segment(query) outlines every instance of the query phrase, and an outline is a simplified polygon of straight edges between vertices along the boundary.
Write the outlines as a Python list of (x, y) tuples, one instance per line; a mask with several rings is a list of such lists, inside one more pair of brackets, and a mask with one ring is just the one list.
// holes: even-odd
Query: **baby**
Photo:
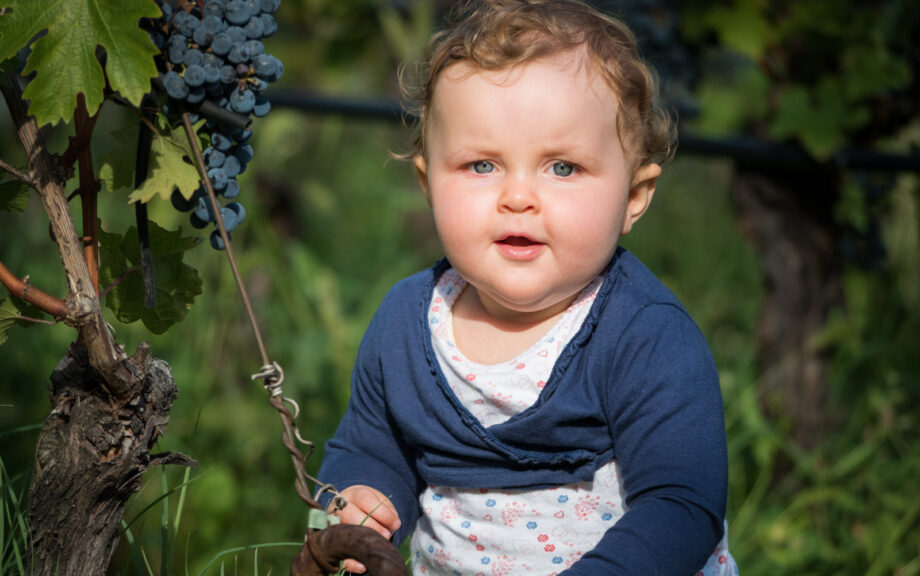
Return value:
[[(626, 26), (575, 0), (489, 0), (464, 7), (461, 20), (433, 37), (428, 50), (425, 82), (417, 91), (419, 124), (413, 162), (431, 209), (446, 259), (398, 283), (385, 298), (365, 334), (354, 371), (350, 404), (335, 437), (328, 442), (319, 478), (338, 487), (350, 503), (338, 513), (344, 523), (365, 523), (398, 544), (410, 534), (414, 574), (725, 575), (738, 572), (727, 548), (725, 510), (727, 483), (726, 441), (718, 376), (704, 337), (676, 298), (631, 254), (617, 244), (649, 207), (663, 163), (673, 150), (673, 129), (655, 103), (655, 84)], [(362, 573), (365, 567), (349, 559), (345, 569)]]

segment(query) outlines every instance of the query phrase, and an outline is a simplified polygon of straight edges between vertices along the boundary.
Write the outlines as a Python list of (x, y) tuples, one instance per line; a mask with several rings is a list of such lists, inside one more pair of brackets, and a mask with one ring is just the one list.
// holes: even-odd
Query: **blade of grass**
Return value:
[(173, 536), (169, 554), (170, 562), (175, 556), (175, 549), (178, 538), (179, 530), (180, 525), (185, 502), (185, 498), (189, 481), (191, 469), (186, 467), (184, 474), (183, 481), (178, 488), (179, 488), (179, 496), (173, 523)]
[(146, 554), (142, 548), (141, 553), (144, 563), (144, 564), (148, 572), (149, 576), (155, 576)]
[(122, 528), (131, 551), (133, 560), (134, 560), (135, 570), (137, 576), (143, 576), (142, 565), (143, 562), (141, 557), (132, 532), (125, 521), (122, 519)]
[(28, 432), (33, 430), (37, 430), (41, 428), (43, 424), (39, 423), (37, 424), (27, 425), (14, 428), (0, 432), (0, 438), (11, 435)]
[(895, 532), (890, 535), (881, 551), (873, 562), (866, 576), (874, 576), (883, 574), (888, 567), (887, 565), (891, 558), (892, 548), (902, 542), (902, 538), (905, 533), (915, 522), (920, 512), (920, 494), (914, 498), (910, 506), (905, 512), (897, 526)]
[[(7, 511), (6, 486), (4, 482), (6, 475), (6, 471), (0, 459), (0, 502), (2, 502), (2, 509), (0, 509), (0, 544), (3, 544), (0, 547), (0, 575), (5, 574), (4, 567), (4, 561), (6, 554), (6, 548), (8, 544), (5, 535), (5, 522)], [(13, 540), (10, 537), (10, 542)]]
[(169, 512), (169, 501), (167, 496), (169, 493), (169, 489), (166, 469), (164, 465), (161, 469), (161, 492), (162, 498), (160, 531), (161, 537), (161, 564), (160, 568), (161, 576), (165, 576), (169, 571), (170, 549)]
[[(255, 550), (263, 548), (282, 547), (294, 547), (299, 548), (303, 546), (303, 542), (274, 542), (270, 543), (266, 543), (242, 546), (227, 549), (217, 553), (211, 559), (198, 574), (198, 576), (204, 576), (207, 570), (221, 558), (230, 554), (251, 550)], [(223, 574), (223, 564), (221, 561), (221, 574)]]
[(160, 495), (151, 502), (135, 515), (131, 520), (127, 522), (127, 526), (131, 526), (136, 521), (140, 518), (148, 511), (158, 504), (164, 499), (169, 497), (174, 492), (183, 488), (201, 478), (207, 473), (205, 472), (171, 489), (168, 493)]
[[(0, 460), (0, 478), (5, 486), (5, 490), (0, 491), (0, 499), (4, 501), (3, 512), (10, 527), (10, 533), (8, 545), (20, 574), (24, 576), (26, 572), (22, 552), (28, 549), (30, 540), (27, 526), (21, 510), (21, 499), (13, 488), (13, 483), (5, 468)], [(5, 557), (7, 552), (3, 550), (0, 558)], [(19, 534), (15, 534), (17, 527)]]

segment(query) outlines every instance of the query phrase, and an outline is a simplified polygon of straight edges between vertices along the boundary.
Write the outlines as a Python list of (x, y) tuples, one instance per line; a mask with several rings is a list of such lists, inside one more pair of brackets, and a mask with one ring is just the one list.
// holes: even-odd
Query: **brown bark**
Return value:
[(89, 576), (105, 574), (115, 548), (127, 499), (141, 488), (141, 475), (151, 466), (162, 464), (195, 464), (186, 457), (173, 453), (150, 454), (165, 427), (170, 407), (177, 393), (168, 365), (161, 360), (148, 358), (146, 348), (141, 348), (131, 359), (146, 375), (142, 387), (130, 398), (114, 403), (89, 363), (85, 348), (74, 344), (51, 375), (51, 409), (38, 440), (28, 511), (32, 540), (32, 575), (39, 576), (58, 574)]
[(838, 255), (838, 235), (832, 212), (839, 185), (836, 175), (817, 170), (812, 174), (768, 174), (740, 169), (736, 175), (731, 190), (735, 213), (740, 228), (758, 254), (764, 278), (765, 291), (757, 333), (758, 356), (762, 375), (758, 382), (760, 394), (766, 413), (776, 421), (788, 421), (790, 437), (802, 448), (812, 448), (824, 438), (830, 424), (827, 404), (829, 351), (816, 344), (816, 336), (824, 329), (829, 310), (841, 302), (841, 273)]

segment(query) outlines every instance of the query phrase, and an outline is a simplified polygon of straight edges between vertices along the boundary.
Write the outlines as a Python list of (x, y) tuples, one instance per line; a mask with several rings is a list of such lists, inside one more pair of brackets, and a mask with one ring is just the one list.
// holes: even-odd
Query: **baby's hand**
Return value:
[[(341, 491), (341, 495), (347, 499), (348, 505), (343, 509), (333, 513), (341, 519), (341, 523), (363, 525), (371, 528), (389, 540), (395, 531), (399, 529), (401, 523), (395, 508), (388, 498), (376, 489), (363, 485), (355, 485)], [(347, 572), (360, 573), (366, 572), (366, 567), (353, 559), (347, 559), (343, 566)]]

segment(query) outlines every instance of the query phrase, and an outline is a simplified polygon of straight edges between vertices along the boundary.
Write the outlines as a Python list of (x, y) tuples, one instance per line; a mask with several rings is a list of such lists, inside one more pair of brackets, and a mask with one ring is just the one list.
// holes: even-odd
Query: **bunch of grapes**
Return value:
[[(180, 0), (180, 7), (174, 8), (164, 0), (159, 0), (164, 14), (166, 36), (154, 37), (164, 54), (162, 84), (168, 98), (164, 109), (169, 117), (184, 108), (198, 111), (208, 119), (198, 133), (207, 136), (209, 144), (203, 152), (208, 177), (215, 192), (230, 201), (220, 208), (220, 216), (229, 235), (245, 217), (246, 213), (242, 205), (235, 201), (240, 189), (237, 177), (244, 172), (254, 153), (248, 142), (252, 133), (248, 126), (249, 116), (262, 117), (269, 113), (270, 103), (263, 93), (267, 86), (281, 77), (284, 68), (279, 60), (266, 52), (262, 40), (276, 33), (277, 25), (273, 15), (282, 0)], [(188, 200), (177, 189), (172, 192), (171, 202), (176, 209), (189, 213), (192, 227), (201, 229), (218, 220), (203, 184)], [(211, 110), (226, 110), (245, 122), (228, 122), (216, 114), (205, 114), (208, 105)], [(213, 229), (209, 241), (215, 249), (223, 250), (225, 246), (218, 230)], [(192, 114), (193, 123), (198, 121), (198, 114)]]

